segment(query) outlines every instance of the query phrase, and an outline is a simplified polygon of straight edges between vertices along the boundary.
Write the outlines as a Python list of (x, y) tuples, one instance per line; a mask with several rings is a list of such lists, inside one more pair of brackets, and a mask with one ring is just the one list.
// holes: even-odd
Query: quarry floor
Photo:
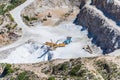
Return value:
[[(44, 52), (44, 49), (39, 48), (45, 43), (45, 42), (49, 42), (52, 38), (53, 43), (54, 41), (55, 43), (58, 39), (61, 43), (62, 42), (66, 39), (67, 36), (71, 36), (72, 38), (72, 42), (64, 47), (61, 47), (49, 52), (53, 55), (52, 58), (53, 59), (66, 59), (82, 57), (88, 57), (101, 56), (102, 54), (102, 52), (99, 47), (97, 47), (93, 44), (92, 44), (90, 39), (87, 36), (88, 33), (87, 30), (82, 31), (82, 26), (75, 25), (72, 20), (70, 21), (64, 21), (57, 25), (55, 25), (54, 21), (50, 20), (49, 20), (41, 25), (42, 24), (37, 25), (34, 27), (30, 27), (26, 25), (23, 21), (21, 17), (21, 11), (32, 2), (35, 0), (27, 0), (26, 2), (14, 9), (15, 10), (10, 11), (10, 15), (11, 14), (18, 25), (18, 27), (21, 27), (23, 31), (23, 33), (21, 39), (20, 39), (14, 43), (11, 44), (0, 48), (1, 53), (1, 57), (3, 51), (7, 51), (8, 54), (4, 55), (5, 57), (4, 59), (0, 59), (0, 63), (35, 63), (43, 61), (47, 61), (48, 59), (48, 54), (44, 55), (43, 57), (39, 58)], [(88, 45), (92, 48), (93, 52), (92, 54), (87, 51), (83, 49), (83, 48)], [(54, 19), (57, 16), (60, 17), (60, 14), (56, 13), (56, 16), (54, 16)], [(70, 17), (72, 18), (76, 15), (74, 14)], [(32, 40), (31, 41), (29, 44), (28, 40)], [(56, 10), (50, 10), (53, 12)], [(41, 13), (39, 16), (43, 16)], [(38, 47), (36, 50), (35, 47), (36, 46)], [(59, 12), (58, 8), (57, 11), (55, 12)], [(50, 27), (53, 26), (55, 27)], [(46, 13), (48, 13), (47, 11)]]

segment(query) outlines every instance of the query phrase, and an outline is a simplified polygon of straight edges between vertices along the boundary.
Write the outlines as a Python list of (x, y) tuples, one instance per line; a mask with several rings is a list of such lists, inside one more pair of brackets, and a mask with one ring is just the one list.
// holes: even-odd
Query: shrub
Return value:
[(49, 77), (48, 80), (55, 80), (55, 77), (51, 76), (53, 77)]
[(30, 21), (30, 18), (27, 16), (23, 16), (23, 17), (25, 20)]
[(24, 19), (28, 21), (38, 20), (36, 19), (38, 18), (32, 17), (31, 18), (27, 16), (23, 16)]
[(0, 5), (0, 15), (2, 15), (7, 12), (13, 9), (26, 1), (27, 0), (12, 0), (10, 1), (10, 5), (8, 5), (6, 9), (3, 8), (7, 5), (4, 4)]
[(37, 20), (37, 18), (33, 17), (32, 16), (31, 20)]
[(10, 3), (15, 6), (17, 6), (26, 1), (27, 0), (11, 0)]
[(35, 74), (34, 73), (34, 72), (29, 71), (25, 71), (21, 73), (16, 77), (16, 79), (14, 80), (40, 80), (38, 79), (39, 77)]
[(14, 21), (14, 19), (11, 14), (7, 14), (7, 16), (11, 19), (9, 20)]
[(81, 65), (78, 65), (74, 67), (69, 73), (71, 76), (77, 76), (77, 74), (81, 67)]
[(5, 13), (4, 9), (5, 5), (3, 4), (1, 5), (0, 6), (0, 15), (3, 15)]
[(15, 80), (15, 78), (13, 77), (11, 77), (10, 80)]
[(86, 71), (87, 70), (83, 69), (79, 71), (77, 75), (77, 76), (82, 77), (85, 75)]
[(20, 73), (17, 77), (17, 80), (24, 80), (26, 76), (26, 72), (24, 72)]
[(64, 63), (64, 64), (61, 65), (59, 69), (60, 70), (67, 70), (68, 66), (68, 65)]
[(8, 24), (5, 26), (8, 30), (9, 32), (11, 30), (11, 26)]
[(2, 76), (4, 76), (9, 75), (9, 74), (14, 72), (14, 70), (12, 69), (10, 64), (6, 64), (6, 65), (2, 74)]
[(105, 80), (109, 80), (115, 78), (115, 80), (118, 80), (120, 78), (116, 76), (119, 76), (119, 68), (117, 68), (117, 65), (111, 62), (107, 62), (106, 60), (99, 60), (97, 61), (96, 61), (95, 65), (96, 63), (96, 67), (98, 71), (102, 76)]
[(63, 77), (63, 80), (67, 80), (66, 76), (64, 79)]

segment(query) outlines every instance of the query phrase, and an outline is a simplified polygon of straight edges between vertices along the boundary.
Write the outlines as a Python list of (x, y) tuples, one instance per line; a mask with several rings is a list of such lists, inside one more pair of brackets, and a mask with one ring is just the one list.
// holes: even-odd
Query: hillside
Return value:
[[(114, 57), (106, 56), (102, 56), (100, 57), (86, 58), (82, 58), (66, 60), (62, 60), (58, 59), (59, 60), (53, 60), (48, 62), (43, 62), (32, 64), (12, 64), (11, 68), (13, 69), (13, 72), (9, 73), (9, 75), (5, 75), (4, 77), (1, 77), (1, 79), (6, 80), (11, 79), (9, 80), (60, 80), (58, 79), (65, 80), (119, 80), (120, 78), (120, 61), (119, 63), (120, 59), (119, 55), (118, 57), (112, 56)], [(26, 74), (24, 75), (22, 77), (22, 74)], [(5, 67), (5, 64), (1, 64), (4, 65)], [(19, 76), (19, 79), (18, 78)], [(51, 78), (53, 79), (50, 79)]]
[(120, 80), (120, 15), (120, 0), (1, 0), (0, 9), (0, 71), (1, 75), (0, 76), (0, 80)]
[(18, 27), (16, 21), (15, 23), (14, 19), (9, 12), (10, 11), (24, 2), (25, 0), (20, 1), (18, 0), (20, 2), (12, 2), (15, 0), (1, 0), (0, 3), (0, 47), (2, 47), (10, 44), (16, 41), (21, 37), (22, 33), (22, 29)]

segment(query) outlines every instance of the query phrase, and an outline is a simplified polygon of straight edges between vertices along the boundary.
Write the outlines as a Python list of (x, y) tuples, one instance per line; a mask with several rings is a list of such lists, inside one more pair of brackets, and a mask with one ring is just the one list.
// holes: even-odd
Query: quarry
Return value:
[[(3, 1), (1, 0), (0, 9), (0, 63), (1, 80), (18, 80), (19, 75), (26, 75), (25, 78), (19, 80), (76, 80), (119, 80), (120, 78), (119, 74), (120, 74), (119, 68), (120, 68), (119, 62), (120, 58), (120, 1), (118, 0), (20, 0), (9, 0)], [(11, 69), (10, 75), (6, 76), (4, 71), (6, 66)], [(32, 77), (28, 76), (32, 74)]]

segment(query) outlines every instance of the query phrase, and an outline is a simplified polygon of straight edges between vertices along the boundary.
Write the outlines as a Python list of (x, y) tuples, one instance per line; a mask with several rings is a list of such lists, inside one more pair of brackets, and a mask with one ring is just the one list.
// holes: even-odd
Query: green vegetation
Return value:
[(7, 16), (11, 19), (9, 20), (14, 21), (14, 19), (11, 14), (7, 14)]
[(13, 77), (11, 77), (10, 80), (15, 80), (15, 78)]
[(0, 63), (0, 67), (5, 68), (6, 64), (2, 63)]
[(11, 0), (10, 3), (10, 4), (11, 5), (7, 6), (6, 11), (9, 11), (13, 9), (26, 1), (27, 0)]
[(84, 65), (83, 63), (82, 65), (81, 59), (77, 59), (77, 60), (72, 59), (72, 60), (69, 61), (71, 62), (67, 62), (60, 64), (59, 64), (55, 66), (54, 65), (52, 69), (51, 72), (52, 70), (51, 74), (53, 77), (54, 75), (56, 79), (57, 77), (62, 79), (63, 80), (68, 80), (66, 79), (75, 80), (85, 80), (89, 79), (92, 80), (96, 79), (94, 75), (92, 75), (94, 74), (89, 71), (88, 70)]
[(67, 63), (65, 63), (61, 65), (60, 66), (59, 70), (63, 70), (63, 71), (68, 69), (68, 67), (69, 67)]
[(72, 69), (69, 73), (71, 76), (76, 76), (81, 66), (82, 65), (78, 65), (73, 68)]
[(15, 29), (17, 26), (17, 24), (16, 24), (11, 28)]
[(8, 32), (13, 28), (8, 24), (5, 26), (8, 30)]
[[(99, 74), (105, 79), (103, 80), (119, 80), (120, 78), (120, 68), (118, 68), (119, 66), (108, 60), (107, 61), (104, 59), (98, 59), (100, 60), (92, 59), (96, 61), (92, 63), (94, 63), (93, 66), (96, 71), (97, 72), (89, 71), (84, 64), (85, 63), (84, 61), (88, 61), (88, 59), (86, 60), (85, 58), (85, 60), (79, 58), (80, 59), (71, 59), (70, 61), (66, 62), (56, 65), (51, 65), (50, 63), (50, 66), (45, 68), (43, 68), (42, 72), (46, 73), (46, 71), (49, 76), (50, 74), (50, 76), (47, 80), (59, 80), (57, 79), (66, 80), (101, 80), (100, 76), (99, 75), (96, 77), (93, 73), (97, 74), (95, 75)], [(8, 78), (10, 79), (8, 80), (40, 80), (40, 78), (34, 73), (30, 71), (25, 71), (18, 68), (14, 68), (13, 70), (13, 67), (9, 64), (0, 64), (1, 67), (5, 69), (4, 70), (2, 75), (4, 75), (3, 78), (4, 76)], [(92, 60), (91, 57), (90, 59)], [(9, 75), (7, 76), (5, 75)], [(46, 80), (45, 78), (43, 80), (45, 79)]]
[(2, 74), (2, 76), (4, 76), (9, 75), (9, 74), (14, 72), (14, 70), (11, 66), (10, 64), (6, 64), (6, 65)]
[(17, 24), (12, 25), (8, 24), (5, 26), (8, 30), (7, 32), (9, 32), (11, 30), (16, 28), (17, 26)]
[(67, 62), (66, 62), (62, 64), (58, 64), (57, 66), (53, 66), (52, 74), (53, 74), (57, 75), (55, 74), (60, 73), (62, 75), (68, 74), (69, 67), (69, 63)]
[(120, 71), (117, 67), (117, 65), (111, 62), (107, 62), (106, 60), (98, 60), (98, 62), (97, 60), (95, 64), (98, 71), (103, 77), (105, 80), (116, 80), (120, 79), (120, 75), (119, 77), (120, 73)]
[(30, 21), (30, 18), (27, 16), (23, 16), (23, 17), (25, 20)]
[[(5, 13), (15, 8), (16, 7), (25, 2), (26, 0), (12, 0), (10, 1), (10, 5), (9, 5), (6, 7), (6, 4), (2, 4), (2, 5), (0, 5), (0, 15), (3, 15)], [(6, 7), (6, 8), (5, 7)]]
[(25, 2), (27, 0), (11, 0), (10, 3), (15, 6), (21, 5), (20, 4)]
[(32, 17), (31, 18), (27, 16), (23, 16), (24, 19), (28, 21), (38, 20), (36, 19), (38, 18)]
[(64, 79), (63, 77), (63, 80), (67, 80), (66, 76)]
[(5, 8), (5, 4), (1, 4), (0, 7), (0, 15), (3, 15), (5, 13), (4, 6)]
[(1, 19), (0, 17), (0, 25), (2, 25), (3, 21), (2, 17)]
[(25, 72), (20, 73), (17, 77), (17, 80), (23, 80), (27, 79), (26, 74), (28, 73)]
[(49, 77), (48, 80), (55, 80), (55, 77)]
[[(21, 69), (13, 67), (13, 66), (10, 65), (12, 64), (0, 64), (0, 67), (4, 68), (3, 72), (1, 76), (3, 79), (3, 80), (39, 80), (39, 78), (34, 72), (28, 71), (22, 71)], [(20, 72), (21, 72), (21, 73), (20, 74)], [(6, 79), (4, 79), (4, 78), (5, 78)], [(1, 79), (0, 78), (0, 80), (1, 80)]]
[(33, 21), (31, 20), (37, 20), (37, 18), (33, 17), (29, 20)]
[(28, 71), (25, 71), (19, 74), (18, 75), (16, 78), (16, 79), (13, 80), (38, 80), (38, 76), (32, 72)]

